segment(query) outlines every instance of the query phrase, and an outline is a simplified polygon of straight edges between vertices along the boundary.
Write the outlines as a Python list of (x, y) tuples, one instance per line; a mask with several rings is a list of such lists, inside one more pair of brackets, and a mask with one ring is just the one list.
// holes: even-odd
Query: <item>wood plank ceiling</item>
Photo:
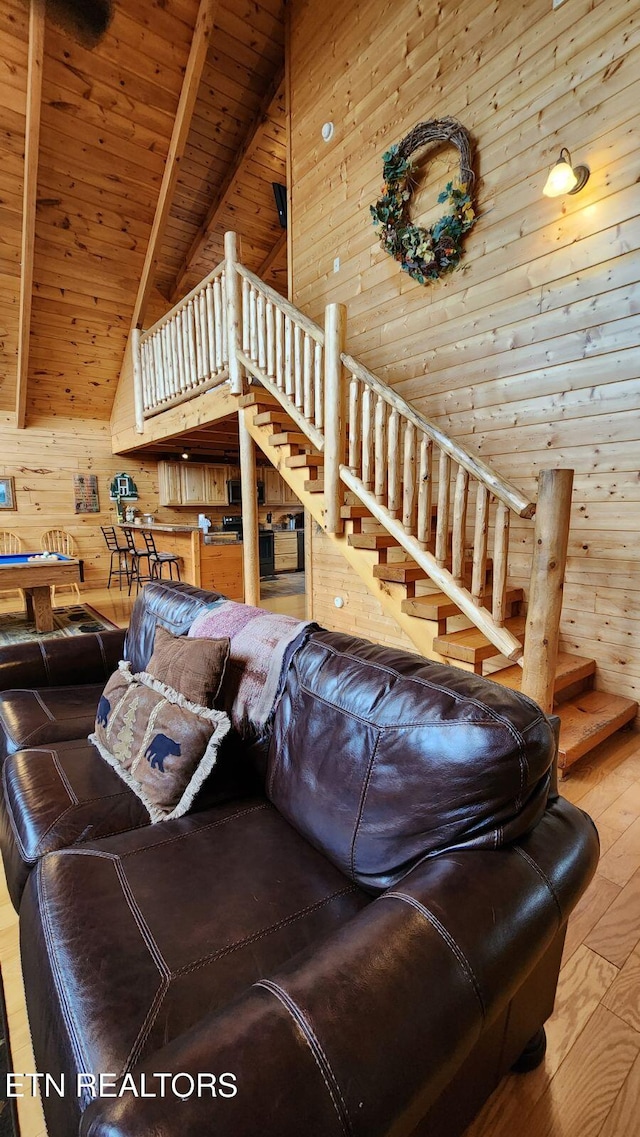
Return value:
[[(197, 0), (117, 0), (112, 23), (99, 45), (89, 50), (47, 18), (45, 31), (27, 394), (27, 426), (58, 416), (109, 419), (159, 193), (199, 5)], [(270, 182), (286, 180), (284, 101), (279, 83), (283, 64), (283, 0), (223, 0), (217, 5), (211, 38), (159, 257), (146, 323), (151, 323), (220, 259), (224, 229), (232, 227), (241, 235), (243, 260), (254, 270), (268, 262), (282, 237)], [(15, 408), (23, 163), (27, 85), (28, 6), (18, 0), (4, 0), (0, 8), (0, 52), (5, 66), (0, 78), (0, 207), (3, 230), (0, 245), (0, 295), (5, 313), (0, 330), (0, 412)], [(271, 280), (282, 279), (282, 252), (270, 267)]]

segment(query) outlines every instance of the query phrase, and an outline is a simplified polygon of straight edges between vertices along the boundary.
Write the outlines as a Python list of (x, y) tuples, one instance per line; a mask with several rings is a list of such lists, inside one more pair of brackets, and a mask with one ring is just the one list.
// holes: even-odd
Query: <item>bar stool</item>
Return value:
[(179, 565), (180, 559), (177, 554), (165, 552), (158, 552), (155, 544), (155, 540), (152, 532), (144, 530), (142, 534), (146, 545), (151, 573), (151, 580), (157, 580), (162, 579), (162, 569), (165, 564), (169, 565), (170, 575), (170, 579), (173, 580), (173, 567), (175, 564), (178, 582), (180, 580), (180, 569)]
[[(119, 543), (115, 527), (100, 527), (110, 554), (110, 567), (107, 588), (111, 587), (112, 576), (119, 579), (119, 589), (122, 590), (122, 577), (125, 576), (128, 585), (130, 581), (130, 570), (128, 558), (129, 548), (123, 535), (124, 544)], [(114, 557), (116, 567), (114, 568)]]
[[(134, 579), (136, 583), (136, 595), (139, 590), (140, 584), (144, 582), (152, 580), (151, 565), (149, 559), (149, 552), (138, 548), (135, 543), (135, 539), (131, 530), (127, 528), (123, 530), (126, 539), (129, 555), (131, 559), (131, 565), (128, 594), (130, 595)], [(147, 558), (147, 572), (141, 572), (140, 562), (143, 558)]]

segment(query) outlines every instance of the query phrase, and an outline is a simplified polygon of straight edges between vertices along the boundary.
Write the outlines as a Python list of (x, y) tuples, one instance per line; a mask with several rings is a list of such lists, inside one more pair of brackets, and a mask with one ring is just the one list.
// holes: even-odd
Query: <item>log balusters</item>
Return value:
[(134, 394), (137, 431), (142, 434), (145, 419), (226, 381), (233, 369), (230, 364), (228, 346), (228, 301), (225, 262), (223, 262), (186, 297), (146, 332), (131, 337), (134, 369)]
[(237, 270), (241, 281), (241, 333), (238, 359), (241, 366), (275, 396), (298, 427), (318, 449), (323, 449), (324, 393), (324, 331), (258, 277), (238, 263)]

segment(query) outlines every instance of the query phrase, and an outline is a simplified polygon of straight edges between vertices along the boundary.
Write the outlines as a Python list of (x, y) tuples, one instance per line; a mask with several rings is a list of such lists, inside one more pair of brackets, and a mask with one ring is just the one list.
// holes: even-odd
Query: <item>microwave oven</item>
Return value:
[[(227, 481), (228, 505), (242, 505), (242, 500), (241, 479), (230, 479)], [(264, 505), (265, 499), (265, 490), (263, 481), (257, 481), (257, 495), (258, 505)]]

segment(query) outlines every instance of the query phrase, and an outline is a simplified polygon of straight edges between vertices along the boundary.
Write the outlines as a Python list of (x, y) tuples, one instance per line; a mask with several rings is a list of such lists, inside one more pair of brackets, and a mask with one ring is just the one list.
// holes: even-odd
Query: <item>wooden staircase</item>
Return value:
[[(223, 383), (239, 404), (241, 476), (245, 487), (255, 486), (255, 442), (357, 574), (422, 655), (454, 665), (522, 691), (561, 719), (560, 768), (564, 769), (637, 715), (636, 702), (594, 690), (595, 661), (557, 652), (571, 504), (572, 470), (541, 470), (536, 501), (448, 435), (346, 351), (346, 308), (328, 304), (322, 329), (238, 261), (235, 234), (225, 234), (225, 259), (195, 289), (150, 329), (131, 337), (136, 429), (144, 436), (147, 418)], [(259, 571), (257, 499), (246, 492), (245, 593), (249, 603), (259, 602)], [(524, 549), (530, 561), (525, 613), (523, 589), (508, 581), (512, 533), (520, 556)]]
[[(409, 558), (394, 537), (375, 521), (368, 507), (354, 500), (341, 506), (340, 512), (346, 531), (332, 538), (388, 613), (396, 620), (421, 653), (478, 674), (516, 690), (521, 689), (523, 670), (499, 655), (490, 640), (464, 617), (455, 603), (444, 593), (433, 586), (426, 571)], [(558, 656), (554, 692), (554, 711), (561, 719), (559, 767), (563, 771), (618, 729), (631, 722), (638, 711), (635, 701), (593, 690), (597, 662), (562, 652)], [(276, 398), (258, 387), (240, 399), (249, 433), (321, 527), (324, 520), (324, 456), (297, 430)], [(522, 588), (506, 588), (508, 614), (505, 625), (519, 641), (524, 641), (525, 619), (520, 611), (524, 597)], [(487, 558), (484, 602), (490, 605), (493, 562)], [(432, 531), (436, 527), (437, 509), (432, 506)]]

